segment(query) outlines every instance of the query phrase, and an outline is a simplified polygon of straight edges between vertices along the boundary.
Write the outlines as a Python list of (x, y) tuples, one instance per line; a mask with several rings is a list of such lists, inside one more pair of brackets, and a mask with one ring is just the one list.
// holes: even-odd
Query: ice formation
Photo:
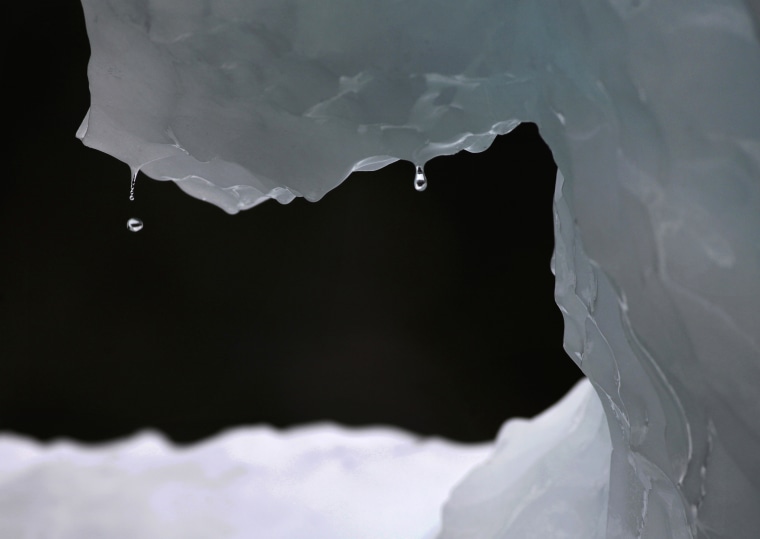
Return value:
[(177, 450), (157, 433), (146, 432), (124, 441), (94, 448), (63, 441), (44, 448), (30, 440), (8, 435), (0, 437), (0, 536), (4, 539), (40, 538), (53, 539), (283, 539), (432, 538), (440, 525), (440, 508), (453, 484), (471, 467), (487, 455), (489, 446), (458, 446), (442, 440), (424, 440), (393, 429), (347, 429), (331, 425), (316, 425), (283, 431), (262, 427), (239, 429), (193, 447)]
[[(370, 170), (402, 158), (420, 165), (432, 157), (465, 149), (477, 152), (524, 120), (537, 123), (559, 166), (554, 207), (556, 298), (565, 318), (565, 347), (596, 389), (610, 430), (594, 427), (595, 407), (589, 404), (575, 422), (556, 431), (566, 437), (541, 446), (526, 475), (516, 476), (511, 449), (530, 442), (518, 427), (506, 427), (493, 456), (454, 490), (444, 509), (442, 538), (553, 537), (756, 538), (760, 529), (760, 197), (760, 8), (755, 0), (547, 0), (543, 1), (323, 0), (83, 0), (93, 56), (90, 64), (91, 108), (78, 134), (85, 144), (106, 151), (152, 177), (176, 181), (181, 188), (232, 213), (271, 198), (284, 203), (299, 195), (315, 201), (355, 170)], [(607, 435), (612, 444), (609, 472), (597, 483), (601, 456)], [(487, 196), (480, 186), (462, 183), (462, 196)]]
[[(473, 467), (486, 460), (473, 474), (479, 477), (473, 495), (482, 498), (510, 483), (517, 493), (542, 475), (554, 485), (543, 497), (562, 497), (572, 491), (575, 501), (563, 515), (567, 530), (578, 532), (577, 537), (590, 537), (604, 523), (609, 462), (609, 443), (603, 411), (591, 385), (583, 379), (564, 399), (532, 421), (512, 420), (502, 428), (493, 457), (493, 444), (461, 445), (438, 439), (423, 439), (391, 428), (347, 429), (333, 425), (314, 425), (281, 431), (265, 427), (240, 428), (201, 444), (178, 450), (156, 433), (146, 432), (129, 439), (94, 448), (63, 440), (47, 447), (18, 436), (0, 435), (0, 537), (43, 537), (53, 539), (189, 538), (346, 539), (438, 538), (441, 526), (441, 508), (453, 486)], [(499, 524), (498, 511), (479, 527), (485, 531)], [(493, 467), (510, 466), (510, 474), (492, 474)], [(519, 531), (525, 519), (511, 528)], [(575, 443), (565, 444), (569, 436)]]

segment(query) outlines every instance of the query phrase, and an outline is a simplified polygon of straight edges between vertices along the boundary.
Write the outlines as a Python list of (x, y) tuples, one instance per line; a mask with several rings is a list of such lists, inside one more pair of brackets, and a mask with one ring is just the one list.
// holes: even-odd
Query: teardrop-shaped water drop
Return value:
[(127, 227), (129, 231), (134, 232), (138, 232), (142, 230), (144, 226), (143, 222), (137, 218), (130, 218), (127, 222)]
[(423, 170), (422, 166), (416, 166), (416, 170), (414, 182), (414, 186), (416, 190), (420, 192), (424, 191), (427, 187), (427, 180)]

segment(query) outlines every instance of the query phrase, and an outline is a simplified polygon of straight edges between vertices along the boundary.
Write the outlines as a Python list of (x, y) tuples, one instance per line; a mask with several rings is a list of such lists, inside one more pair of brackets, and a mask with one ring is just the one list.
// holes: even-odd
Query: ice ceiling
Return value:
[[(286, 203), (299, 195), (315, 201), (355, 170), (371, 170), (401, 158), (420, 164), (437, 155), (483, 150), (498, 135), (525, 121), (536, 122), (559, 167), (554, 205), (556, 298), (565, 319), (565, 347), (596, 389), (609, 430), (595, 426), (595, 405), (581, 406), (551, 450), (536, 452), (531, 474), (517, 479), (506, 448), (528, 442), (517, 427), (507, 427), (494, 455), (454, 490), (444, 510), (442, 538), (547, 537), (750, 538), (760, 530), (760, 55), (758, 2), (734, 0), (576, 0), (572, 1), (440, 0), (83, 0), (92, 55), (89, 69), (92, 105), (79, 133), (85, 144), (107, 152), (156, 179), (173, 180), (188, 193), (234, 213), (270, 198)], [(461, 196), (488, 196), (481, 186), (462, 180)], [(613, 447), (610, 461), (600, 447), (608, 435)]]

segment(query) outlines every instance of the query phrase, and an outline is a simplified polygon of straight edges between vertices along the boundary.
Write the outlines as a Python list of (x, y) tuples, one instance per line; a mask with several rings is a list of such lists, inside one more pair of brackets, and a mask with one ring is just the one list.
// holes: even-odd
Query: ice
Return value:
[(605, 537), (610, 463), (610, 437), (600, 402), (587, 380), (582, 380), (562, 401), (531, 421), (513, 419), (502, 426), (493, 452), (485, 462), (480, 464), (456, 488), (447, 502), (440, 539), (459, 537), (481, 539), (501, 537), (530, 538), (570, 537), (591, 539)]
[[(466, 445), (435, 438), (426, 439), (392, 428), (349, 429), (331, 424), (316, 424), (281, 431), (264, 426), (237, 428), (200, 444), (179, 448), (151, 430), (111, 444), (89, 446), (66, 440), (44, 445), (20, 436), (0, 435), (0, 537), (43, 537), (51, 539), (185, 538), (350, 539), (390, 539), (405, 538), (434, 539), (441, 531), (441, 507), (455, 484), (471, 469), (476, 468), (448, 505), (452, 508), (473, 498), (521, 508), (522, 518), (510, 513), (511, 531), (518, 533), (536, 517), (523, 509), (527, 505), (540, 512), (550, 503), (558, 517), (546, 520), (542, 533), (559, 520), (578, 537), (591, 537), (604, 526), (610, 447), (604, 413), (589, 381), (581, 380), (560, 402), (532, 421), (514, 419), (504, 424), (495, 444)], [(492, 537), (503, 516), (489, 504), (478, 511), (477, 537)], [(448, 529), (473, 529), (473, 523), (450, 511)], [(546, 488), (537, 489), (528, 504), (509, 499), (530, 490), (538, 477)], [(562, 503), (572, 494), (573, 504)]]
[[(591, 520), (605, 506), (598, 496), (594, 515), (587, 514), (591, 492), (565, 488), (563, 469), (594, 475), (581, 453), (575, 467), (568, 460), (574, 454), (551, 451), (523, 478), (510, 477), (509, 457), (494, 455), (488, 476), (476, 470), (454, 493), (445, 510), (442, 537), (490, 537), (583, 535), (650, 538), (757, 537), (760, 529), (760, 209), (760, 7), (756, 1), (617, 0), (473, 1), (287, 0), (83, 0), (93, 58), (90, 64), (91, 108), (78, 134), (85, 144), (107, 152), (156, 179), (173, 180), (185, 191), (233, 213), (272, 198), (284, 203), (299, 195), (315, 201), (355, 170), (372, 170), (400, 158), (422, 165), (433, 156), (485, 149), (494, 137), (525, 121), (536, 122), (559, 167), (554, 207), (556, 298), (565, 318), (565, 347), (594, 385), (607, 419), (612, 447), (606, 516), (598, 529), (592, 521), (568, 528), (569, 515)], [(481, 185), (462, 179), (461, 196), (488, 196)], [(570, 446), (591, 416), (567, 434)], [(506, 441), (496, 451), (509, 451)]]
[(440, 508), (453, 484), (470, 468), (489, 454), (489, 444), (463, 446), (435, 439), (422, 439), (404, 432), (389, 428), (353, 429), (324, 424), (279, 431), (266, 427), (251, 427), (231, 431), (199, 445), (177, 449), (156, 432), (148, 432), (105, 446), (89, 447), (63, 441), (44, 447), (28, 439), (12, 436), (0, 436), (0, 537), (6, 539), (39, 538), (54, 539), (246, 539), (255, 538), (280, 539), (433, 538), (440, 525)]

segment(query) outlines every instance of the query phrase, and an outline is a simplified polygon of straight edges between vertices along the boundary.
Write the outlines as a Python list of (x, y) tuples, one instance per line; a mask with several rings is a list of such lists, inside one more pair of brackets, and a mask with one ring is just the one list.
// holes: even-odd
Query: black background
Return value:
[[(202, 438), (234, 425), (266, 423), (284, 426), (327, 419), (353, 425), (386, 424), (467, 441), (490, 439), (508, 416), (533, 416), (561, 397), (581, 375), (561, 349), (562, 319), (554, 302), (549, 262), (553, 245), (551, 203), (556, 165), (532, 124), (499, 138), (487, 152), (434, 159), (425, 166), (430, 186), (421, 194), (412, 189), (413, 165), (402, 161), (375, 173), (357, 173), (317, 204), (298, 200), (284, 207), (272, 201), (234, 217), (183, 194), (174, 184), (138, 177), (135, 203), (128, 202), (129, 167), (82, 144), (73, 136), (89, 105), (86, 71), (89, 48), (79, 2), (24, 3), (11, 9), (4, 53), (5, 119), (5, 176), (0, 194), (0, 431), (15, 431), (43, 439), (64, 436), (88, 441), (107, 440), (151, 426), (184, 443)], [(134, 215), (145, 220), (143, 232), (127, 232), (125, 220)]]

